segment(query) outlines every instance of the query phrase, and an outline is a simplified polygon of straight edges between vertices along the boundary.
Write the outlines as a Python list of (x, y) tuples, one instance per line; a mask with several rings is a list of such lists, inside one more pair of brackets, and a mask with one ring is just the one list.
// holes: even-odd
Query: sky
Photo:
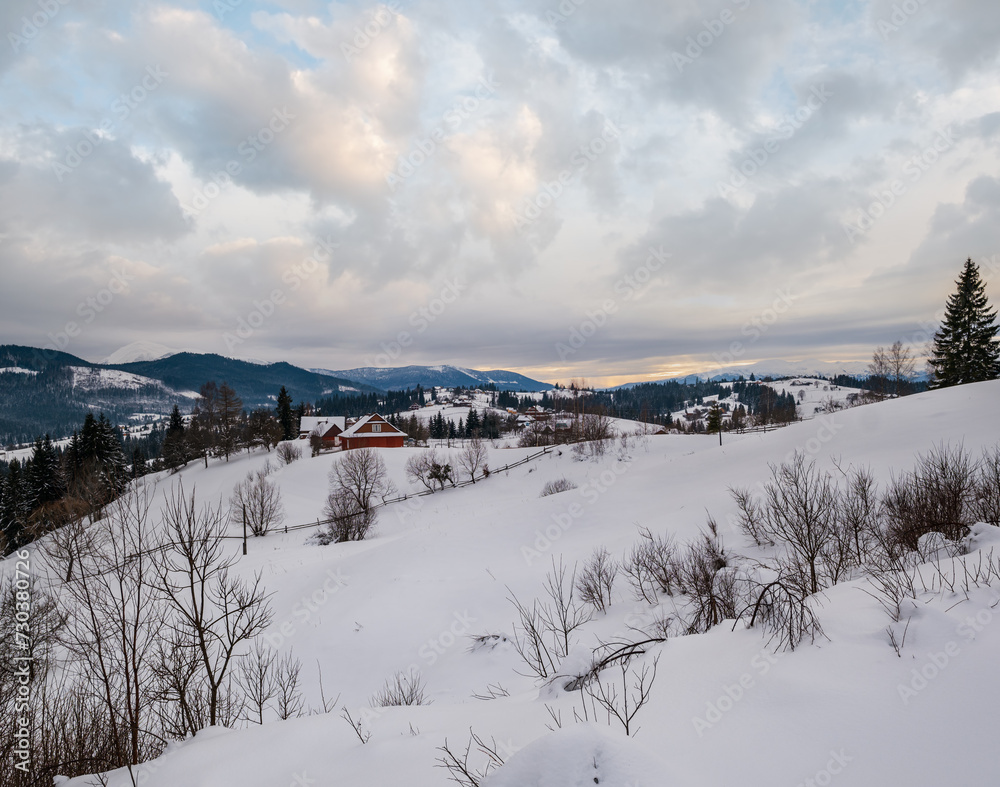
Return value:
[(576, 378), (604, 384), (664, 377), (767, 358), (854, 361), (870, 358), (873, 347), (902, 340), (921, 355), (966, 257), (979, 262), (992, 302), (1000, 302), (1000, 18), (993, 0), (710, 0), (395, 1), (388, 3), (230, 0), (4, 0), (0, 13), (0, 342), (61, 349), (95, 362), (134, 340), (249, 359), (331, 369), (449, 363), (481, 369), (510, 369), (553, 382)]

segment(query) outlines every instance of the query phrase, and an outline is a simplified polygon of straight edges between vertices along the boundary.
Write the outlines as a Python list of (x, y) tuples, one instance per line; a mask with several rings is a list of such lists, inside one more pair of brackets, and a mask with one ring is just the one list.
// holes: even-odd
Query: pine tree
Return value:
[(469, 415), (465, 427), (465, 437), (469, 438), (478, 437), (480, 433), (481, 423), (479, 415), (475, 408), (470, 408)]
[(282, 386), (277, 397), (277, 419), (282, 429), (283, 436), (282, 440), (289, 440), (294, 439), (297, 435), (297, 431), (292, 408), (292, 398), (284, 386)]
[(3, 482), (3, 492), (0, 498), (0, 528), (2, 528), (5, 541), (5, 553), (9, 554), (27, 541), (26, 530), (30, 509), (27, 501), (28, 493), (23, 475), (21, 463), (15, 458), (9, 465), (7, 475)]
[(128, 479), (128, 462), (121, 444), (119, 433), (102, 412), (97, 422), (97, 438), (96, 461), (99, 467), (100, 476), (107, 491), (113, 496), (123, 489)]
[(188, 463), (189, 451), (186, 445), (186, 439), (184, 422), (178, 406), (175, 404), (172, 411), (163, 444), (161, 454), (165, 467), (172, 470)]
[(1000, 344), (997, 340), (996, 310), (990, 310), (984, 284), (980, 278), (978, 266), (969, 258), (956, 284), (958, 289), (947, 301), (944, 321), (934, 337), (933, 354), (929, 361), (933, 374), (932, 387), (939, 388), (994, 379), (1000, 376)]
[(218, 390), (219, 451), (229, 461), (230, 455), (238, 451), (238, 438), (240, 421), (243, 409), (242, 400), (225, 381)]
[(58, 454), (48, 434), (44, 439), (36, 440), (32, 456), (26, 465), (28, 505), (34, 510), (59, 500), (67, 490), (63, 478)]

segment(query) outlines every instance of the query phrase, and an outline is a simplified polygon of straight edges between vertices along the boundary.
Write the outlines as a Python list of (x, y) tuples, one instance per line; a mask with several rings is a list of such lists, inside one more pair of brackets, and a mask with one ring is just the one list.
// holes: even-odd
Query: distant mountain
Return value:
[(334, 393), (372, 392), (378, 389), (370, 385), (339, 377), (320, 374), (283, 362), (268, 364), (253, 363), (214, 354), (201, 354), (181, 352), (156, 360), (110, 365), (111, 368), (159, 380), (174, 390), (197, 392), (206, 381), (227, 382), (243, 400), (246, 408), (272, 404), (283, 384), (294, 400), (311, 402)]
[[(311, 402), (334, 393), (377, 392), (372, 386), (308, 371), (286, 363), (256, 364), (217, 355), (180, 352), (159, 359), (98, 365), (67, 353), (13, 345), (0, 345), (0, 443), (22, 443), (48, 432), (54, 437), (66, 436), (79, 427), (88, 412), (101, 411), (120, 424), (136, 413), (168, 413), (176, 402), (184, 410), (190, 409), (202, 385), (207, 381), (226, 382), (236, 391), (248, 409), (272, 405), (281, 386), (285, 386), (295, 402)], [(132, 348), (131, 352), (153, 351), (149, 345)]]
[(102, 364), (109, 365), (158, 360), (179, 352), (179, 351), (158, 343), (146, 341), (137, 341), (122, 347), (100, 362)]
[(502, 370), (481, 371), (448, 365), (434, 366), (411, 366), (393, 368), (365, 367), (339, 371), (312, 369), (316, 373), (354, 380), (385, 390), (405, 390), (420, 385), (427, 389), (433, 386), (448, 387), (477, 387), (492, 383), (500, 390), (522, 391), (542, 391), (551, 389), (553, 385), (532, 379), (514, 372)]
[[(752, 373), (758, 378), (770, 376), (774, 378), (787, 377), (825, 377), (830, 378), (841, 374), (867, 378), (867, 361), (823, 361), (815, 359), (808, 359), (800, 361), (787, 361), (779, 359), (772, 359), (741, 366), (711, 367), (696, 373), (663, 379), (678, 382), (692, 381), (696, 379), (714, 381), (726, 381), (738, 379), (741, 375), (748, 378)], [(913, 380), (926, 380), (927, 376), (918, 363), (918, 371)], [(634, 382), (615, 386), (612, 390), (635, 387), (641, 382)], [(661, 382), (655, 380), (643, 382)]]

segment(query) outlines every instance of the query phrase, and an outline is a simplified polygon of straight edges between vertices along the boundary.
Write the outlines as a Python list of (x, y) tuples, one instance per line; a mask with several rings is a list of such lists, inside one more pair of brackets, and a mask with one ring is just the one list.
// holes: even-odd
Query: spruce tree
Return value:
[(283, 436), (281, 440), (290, 440), (297, 437), (297, 432), (294, 418), (292, 410), (292, 398), (284, 386), (282, 386), (277, 397), (277, 419), (282, 429)]
[(984, 284), (980, 278), (978, 266), (969, 258), (956, 284), (958, 289), (947, 301), (944, 319), (934, 338), (933, 353), (929, 363), (933, 371), (932, 387), (939, 388), (994, 379), (1000, 376), (1000, 344), (997, 340), (998, 327), (996, 323), (997, 310), (990, 310)]
[(26, 463), (28, 500), (32, 511), (59, 500), (66, 491), (58, 454), (48, 434), (44, 439), (36, 440), (31, 459)]
[(161, 454), (164, 464), (169, 469), (174, 469), (188, 462), (189, 451), (186, 445), (186, 439), (184, 422), (178, 406), (175, 404), (171, 414), (169, 423), (163, 443)]

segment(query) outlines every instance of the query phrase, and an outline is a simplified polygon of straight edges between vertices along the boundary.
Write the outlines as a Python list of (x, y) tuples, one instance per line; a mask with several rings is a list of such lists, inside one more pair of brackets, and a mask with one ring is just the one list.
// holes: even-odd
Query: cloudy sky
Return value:
[(56, 347), (95, 361), (136, 340), (245, 358), (330, 368), (437, 363), (513, 369), (548, 380), (626, 381), (767, 358), (865, 360), (876, 344), (923, 340), (967, 256), (980, 262), (994, 303), (1000, 300), (1000, 18), (994, 0), (615, 0), (416, 0), (378, 4), (303, 0), (3, 0), (0, 20), (0, 342)]

